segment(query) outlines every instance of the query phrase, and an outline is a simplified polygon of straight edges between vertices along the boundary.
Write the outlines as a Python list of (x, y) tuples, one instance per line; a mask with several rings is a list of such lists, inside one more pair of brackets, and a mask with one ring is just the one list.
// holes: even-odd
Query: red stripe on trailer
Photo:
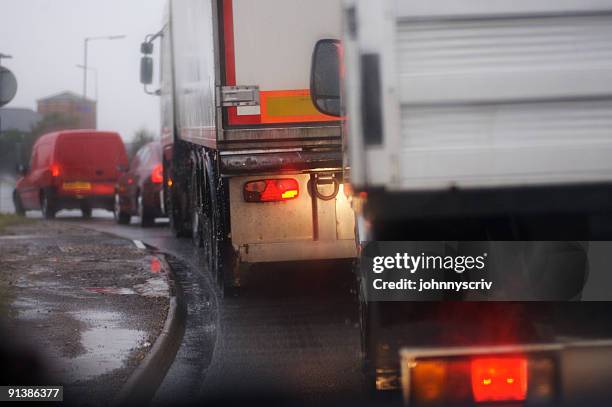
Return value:
[[(235, 87), (236, 83), (235, 46), (234, 37), (233, 10), (233, 0), (223, 0), (225, 56), (225, 65), (226, 85)], [(261, 115), (238, 115), (237, 108), (235, 107), (228, 107), (228, 122), (232, 125), (240, 125), (257, 124), (261, 123)]]

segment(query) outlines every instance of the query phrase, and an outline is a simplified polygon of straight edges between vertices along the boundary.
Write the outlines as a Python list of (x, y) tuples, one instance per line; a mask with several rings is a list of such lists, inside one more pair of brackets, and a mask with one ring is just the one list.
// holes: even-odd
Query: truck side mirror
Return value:
[(146, 41), (141, 44), (141, 53), (144, 55), (148, 56), (153, 54), (154, 46), (154, 44), (150, 41)]
[(140, 82), (144, 85), (148, 85), (152, 84), (153, 80), (153, 59), (149, 56), (144, 56), (141, 58), (140, 69)]
[(315, 46), (312, 59), (310, 88), (312, 101), (315, 106), (321, 113), (332, 116), (341, 116), (341, 94), (340, 90), (341, 74), (340, 67), (341, 69), (341, 45), (339, 41), (330, 39), (324, 39), (317, 42)]

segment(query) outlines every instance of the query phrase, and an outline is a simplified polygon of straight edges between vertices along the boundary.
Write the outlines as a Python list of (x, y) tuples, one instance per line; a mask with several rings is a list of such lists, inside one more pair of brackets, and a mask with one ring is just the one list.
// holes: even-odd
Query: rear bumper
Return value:
[[(239, 177), (231, 178), (229, 184), (231, 230), (232, 243), (242, 262), (249, 263), (315, 260), (352, 258), (356, 256), (355, 228), (354, 213), (340, 183), (336, 190), (332, 184), (321, 184), (316, 188), (319, 194), (330, 199), (322, 199), (314, 193), (314, 175), (308, 174), (280, 175), (272, 176), (293, 179), (299, 184), (299, 195), (294, 199), (282, 202), (248, 203), (243, 199), (243, 188), (246, 183), (261, 180), (263, 176)], [(333, 175), (333, 173), (321, 174), (320, 175)]]
[(544, 213), (551, 214), (557, 213), (576, 214), (584, 213), (597, 214), (611, 213), (612, 207), (612, 183), (603, 183), (599, 184), (573, 185), (507, 188), (473, 189), (468, 190), (454, 189), (438, 191), (404, 192), (388, 192), (381, 189), (368, 191), (367, 203), (364, 209), (368, 218), (377, 221), (387, 221), (451, 217), (471, 217), (532, 214)]
[(252, 244), (244, 245), (239, 248), (240, 260), (247, 263), (274, 262), (337, 259), (347, 259), (356, 257), (356, 246), (354, 238), (345, 240), (327, 241), (304, 241)]
[(79, 209), (84, 206), (94, 209), (100, 209), (113, 210), (114, 202), (114, 196), (102, 195), (78, 196), (80, 195), (72, 196), (59, 195), (54, 198), (54, 205), (56, 209)]
[(229, 154), (221, 156), (221, 173), (226, 176), (251, 174), (284, 171), (335, 170), (342, 169), (342, 155), (339, 149), (329, 151), (303, 151), (253, 154)]

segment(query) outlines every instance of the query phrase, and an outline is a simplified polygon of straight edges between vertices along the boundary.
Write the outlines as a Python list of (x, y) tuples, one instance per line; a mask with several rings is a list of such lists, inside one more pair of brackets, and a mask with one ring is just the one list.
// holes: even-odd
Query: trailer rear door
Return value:
[(315, 108), (310, 99), (309, 89), (310, 67), (312, 52), (317, 41), (326, 38), (340, 38), (341, 24), (341, 0), (222, 0), (225, 68), (225, 86), (259, 86), (260, 106), (227, 107), (227, 122), (230, 126), (237, 125), (269, 125), (337, 121), (337, 118), (322, 115)]

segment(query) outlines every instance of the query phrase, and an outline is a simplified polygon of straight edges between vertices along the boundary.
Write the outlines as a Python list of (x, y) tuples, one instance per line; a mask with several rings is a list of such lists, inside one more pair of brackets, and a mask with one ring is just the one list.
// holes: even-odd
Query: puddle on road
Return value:
[(85, 288), (85, 290), (91, 292), (101, 294), (124, 295), (135, 295), (136, 293), (135, 291), (129, 288), (111, 287), (91, 287), (89, 288)]
[(48, 318), (49, 314), (52, 310), (51, 304), (35, 299), (26, 297), (22, 297), (20, 298), (16, 298), (13, 302), (11, 308), (17, 311), (18, 318), (24, 320), (28, 321)]
[(138, 295), (146, 297), (161, 297), (168, 298), (170, 293), (168, 284), (161, 261), (156, 257), (151, 257), (149, 265), (150, 266), (149, 270), (153, 276), (149, 278), (143, 283), (135, 285), (131, 288), (123, 287), (93, 287), (85, 288), (86, 291), (100, 294), (121, 295)]
[(76, 357), (70, 358), (63, 357), (58, 360), (57, 367), (64, 378), (69, 382), (86, 381), (122, 368), (133, 350), (142, 347), (146, 337), (146, 331), (122, 328), (122, 314), (115, 312), (105, 312), (89, 310), (69, 313), (75, 318), (87, 324), (90, 328), (81, 332), (80, 341), (86, 352)]
[(145, 283), (134, 286), (134, 290), (140, 295), (146, 297), (169, 297), (169, 288), (167, 283), (165, 279), (155, 278), (150, 278)]

